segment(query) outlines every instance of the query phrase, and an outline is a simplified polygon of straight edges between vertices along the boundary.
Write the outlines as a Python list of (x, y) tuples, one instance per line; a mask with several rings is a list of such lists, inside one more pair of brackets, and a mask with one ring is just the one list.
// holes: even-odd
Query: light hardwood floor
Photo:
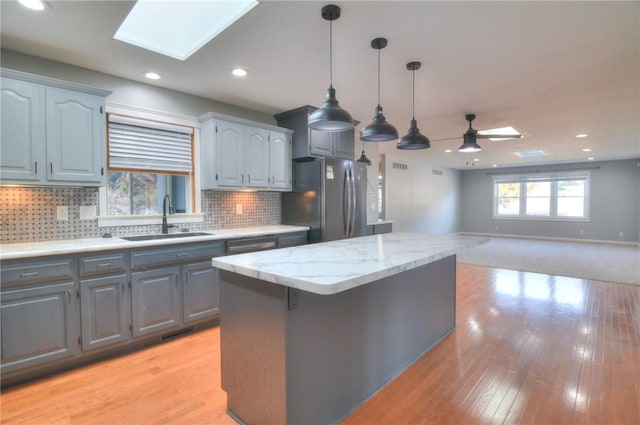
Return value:
[[(457, 329), (347, 418), (343, 425), (413, 424), (640, 424), (640, 287), (458, 264)], [(219, 330), (215, 328), (117, 358), (3, 391), (0, 398), (2, 424), (235, 424), (225, 412), (226, 396), (220, 387), (219, 350)]]

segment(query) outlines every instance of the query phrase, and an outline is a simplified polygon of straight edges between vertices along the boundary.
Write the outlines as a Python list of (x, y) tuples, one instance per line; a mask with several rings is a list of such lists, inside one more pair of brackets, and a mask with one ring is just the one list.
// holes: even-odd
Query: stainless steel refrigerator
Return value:
[(366, 216), (366, 202), (367, 176), (365, 164), (353, 161), (334, 158), (318, 158), (309, 161), (293, 163), (293, 191), (282, 194), (282, 224), (310, 226), (309, 243), (334, 240), (367, 235)]

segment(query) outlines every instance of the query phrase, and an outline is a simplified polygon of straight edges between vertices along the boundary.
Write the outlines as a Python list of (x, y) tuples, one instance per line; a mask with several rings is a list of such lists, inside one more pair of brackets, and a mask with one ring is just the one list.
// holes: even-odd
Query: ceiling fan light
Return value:
[(477, 142), (470, 140), (466, 140), (466, 136), (465, 135), (465, 140), (463, 144), (458, 148), (458, 152), (467, 153), (479, 152), (483, 150), (482, 149), (481, 146), (477, 144)]
[(327, 90), (326, 98), (321, 107), (313, 112), (309, 117), (308, 126), (313, 129), (328, 131), (340, 131), (350, 129), (354, 127), (354, 123), (350, 114), (340, 106), (335, 96), (335, 90), (331, 85)]
[(397, 130), (394, 126), (387, 122), (382, 112), (382, 107), (378, 104), (375, 114), (371, 123), (365, 127), (361, 129), (360, 138), (361, 140), (369, 142), (383, 142), (398, 139), (399, 135)]
[(417, 123), (415, 119), (412, 119), (410, 127), (407, 134), (402, 137), (399, 142), (396, 146), (397, 149), (408, 150), (414, 150), (430, 148), (430, 144), (429, 140), (426, 136), (422, 135), (417, 127)]

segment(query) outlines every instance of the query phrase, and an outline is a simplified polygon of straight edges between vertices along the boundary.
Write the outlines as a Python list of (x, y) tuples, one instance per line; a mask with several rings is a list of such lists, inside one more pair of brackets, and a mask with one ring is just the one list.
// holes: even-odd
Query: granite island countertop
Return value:
[(212, 265), (220, 269), (278, 284), (322, 295), (331, 295), (390, 276), (428, 264), (487, 242), (488, 238), (461, 236), (434, 236), (414, 233), (396, 232), (293, 247), (276, 250), (220, 257), (212, 259)]
[(140, 248), (220, 240), (287, 233), (301, 231), (308, 231), (308, 226), (275, 225), (244, 228), (222, 229), (213, 229), (193, 232), (209, 233), (204, 236), (192, 236), (180, 238), (139, 241), (128, 241), (118, 236), (107, 238), (94, 238), (59, 240), (44, 241), (38, 242), (6, 243), (0, 245), (0, 261), (25, 258), (104, 251), (120, 249)]

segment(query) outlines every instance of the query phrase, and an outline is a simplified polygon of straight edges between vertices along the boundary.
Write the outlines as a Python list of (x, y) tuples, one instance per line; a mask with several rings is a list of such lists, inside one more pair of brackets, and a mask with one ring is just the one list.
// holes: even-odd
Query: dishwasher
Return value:
[(230, 240), (226, 242), (226, 255), (230, 255), (246, 253), (274, 249), (277, 247), (277, 237), (273, 235), (272, 236), (252, 237)]

